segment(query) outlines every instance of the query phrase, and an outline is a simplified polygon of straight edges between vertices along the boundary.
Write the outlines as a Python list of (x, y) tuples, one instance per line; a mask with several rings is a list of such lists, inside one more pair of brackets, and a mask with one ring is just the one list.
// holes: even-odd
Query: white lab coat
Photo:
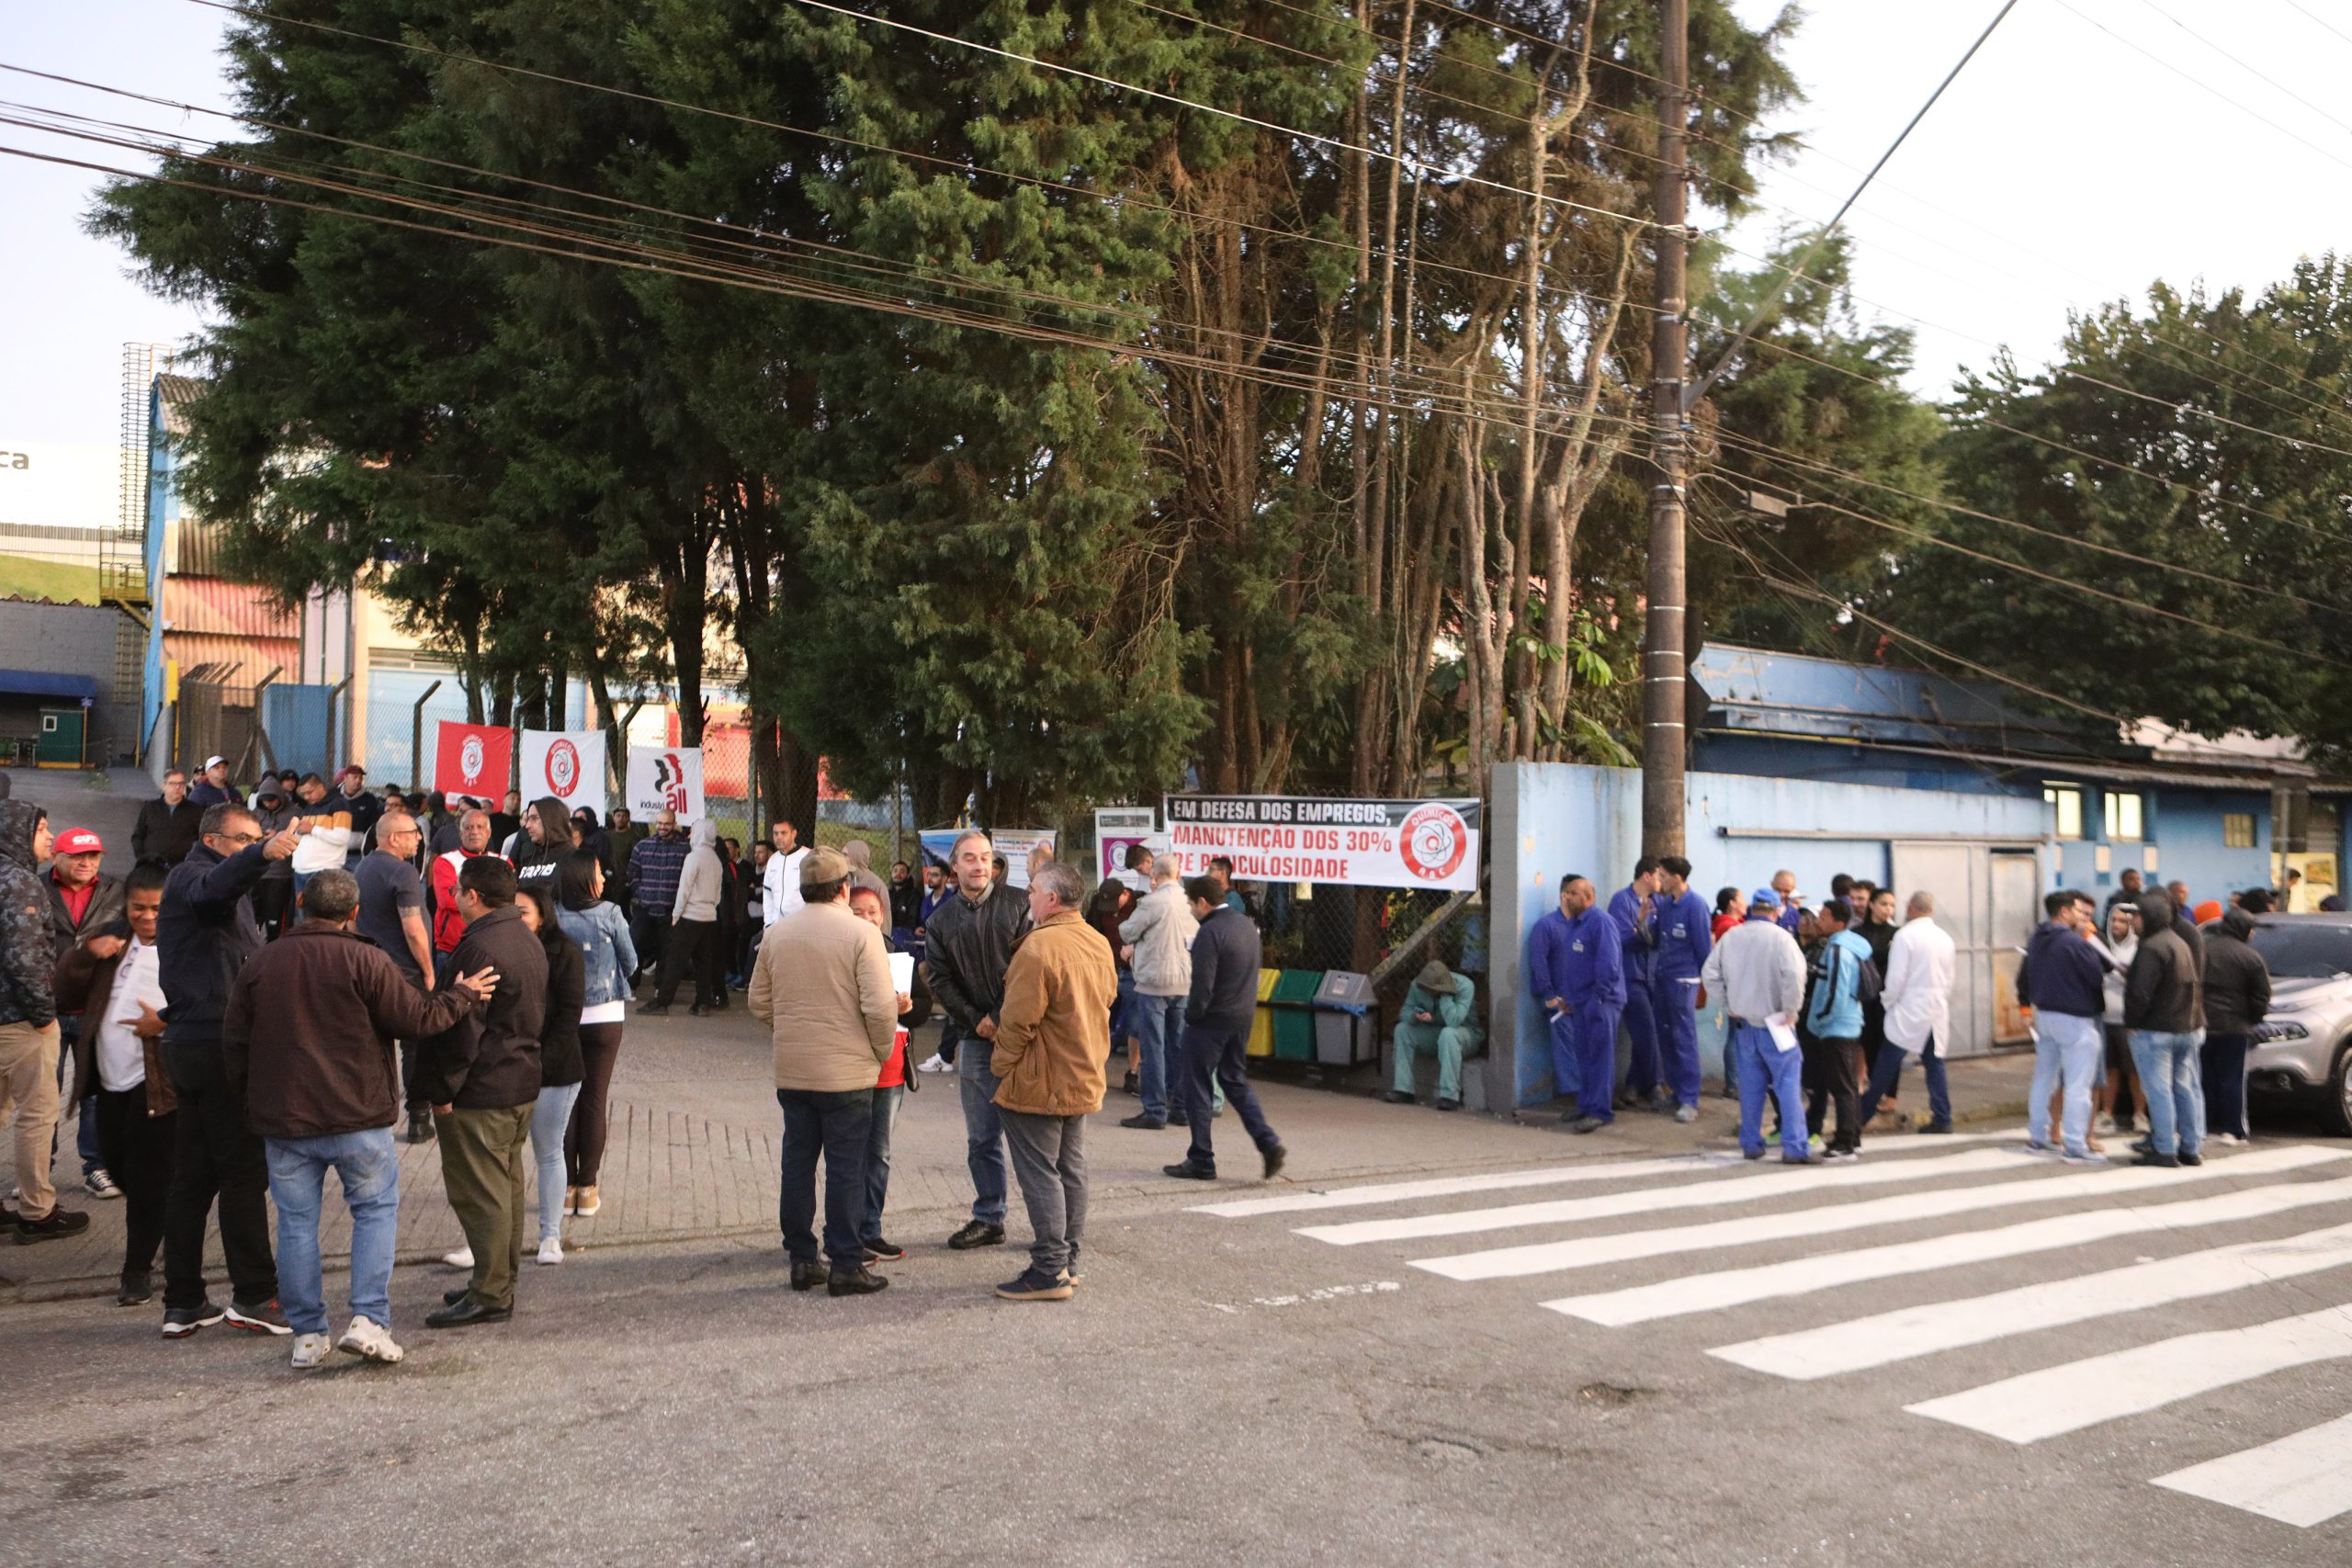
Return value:
[(786, 915), (803, 908), (804, 902), (800, 890), (800, 868), (809, 851), (805, 845), (787, 854), (772, 854), (763, 875), (763, 914), (764, 926), (772, 926)]
[(1908, 1053), (1919, 1055), (1933, 1043), (1933, 1055), (1945, 1055), (1950, 1025), (1949, 1000), (1955, 976), (1956, 947), (1952, 938), (1928, 916), (1907, 920), (1891, 942), (1888, 975), (1882, 985), (1885, 1039)]

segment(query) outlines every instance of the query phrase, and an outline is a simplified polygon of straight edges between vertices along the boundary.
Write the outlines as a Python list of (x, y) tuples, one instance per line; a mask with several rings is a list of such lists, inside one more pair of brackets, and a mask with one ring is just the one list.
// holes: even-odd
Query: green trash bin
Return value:
[(1315, 1021), (1311, 1005), (1322, 980), (1322, 971), (1283, 970), (1269, 998), (1273, 1024), (1273, 1057), (1282, 1061), (1311, 1062), (1315, 1060)]

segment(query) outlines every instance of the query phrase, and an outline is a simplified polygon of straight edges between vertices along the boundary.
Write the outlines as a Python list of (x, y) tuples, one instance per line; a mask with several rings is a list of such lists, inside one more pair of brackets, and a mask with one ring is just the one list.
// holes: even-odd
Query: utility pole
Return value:
[(1643, 851), (1649, 855), (1680, 854), (1684, 852), (1685, 773), (1685, 514), (1688, 450), (1684, 428), (1687, 328), (1684, 315), (1686, 279), (1686, 89), (1688, 64), (1688, 0), (1660, 0), (1661, 62), (1657, 166), (1652, 194), (1656, 229), (1655, 318), (1652, 350), (1651, 423), (1657, 476), (1651, 498), (1644, 662)]

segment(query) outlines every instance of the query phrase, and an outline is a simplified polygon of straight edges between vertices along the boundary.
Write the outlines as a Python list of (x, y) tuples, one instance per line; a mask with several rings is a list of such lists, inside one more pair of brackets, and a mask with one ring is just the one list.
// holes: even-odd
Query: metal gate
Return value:
[(1955, 976), (1950, 1004), (1951, 1039), (1942, 1043), (1950, 1056), (1981, 1055), (1996, 1045), (2023, 1043), (2030, 1036), (2016, 998), (2016, 977), (2024, 945), (2036, 925), (2041, 874), (2036, 845), (2018, 842), (1941, 840), (1890, 841), (1891, 883), (1903, 900), (1919, 890), (1935, 895), (1935, 919), (1956, 942)]

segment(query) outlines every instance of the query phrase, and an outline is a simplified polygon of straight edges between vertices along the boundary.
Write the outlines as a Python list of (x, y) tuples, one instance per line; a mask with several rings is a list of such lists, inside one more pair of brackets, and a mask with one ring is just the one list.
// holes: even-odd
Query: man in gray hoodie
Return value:
[(691, 849), (683, 866), (672, 907), (671, 928), (662, 951), (655, 1002), (639, 1012), (666, 1015), (686, 967), (691, 964), (696, 990), (691, 1015), (724, 1010), (728, 1006), (720, 971), (721, 955), (718, 936), (719, 903), (724, 895), (725, 873), (718, 853), (717, 826), (707, 818), (695, 823), (691, 829)]

